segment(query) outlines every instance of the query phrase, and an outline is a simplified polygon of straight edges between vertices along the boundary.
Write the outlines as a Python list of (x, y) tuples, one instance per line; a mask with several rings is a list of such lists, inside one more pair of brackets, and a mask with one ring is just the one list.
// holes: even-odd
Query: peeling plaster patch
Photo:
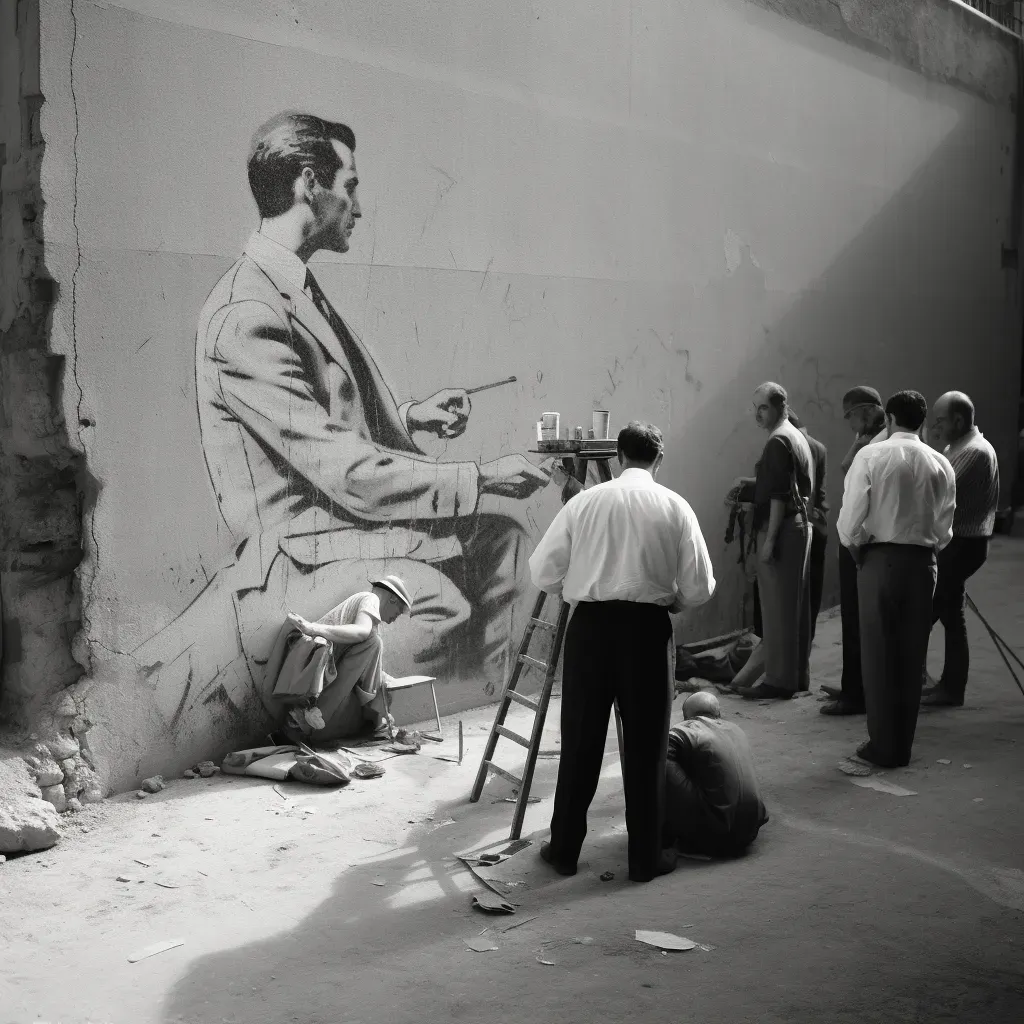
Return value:
[(731, 276), (740, 266), (742, 262), (743, 250), (745, 249), (752, 264), (759, 269), (762, 269), (750, 246), (746, 243), (730, 228), (726, 230), (724, 238), (724, 248), (727, 273)]

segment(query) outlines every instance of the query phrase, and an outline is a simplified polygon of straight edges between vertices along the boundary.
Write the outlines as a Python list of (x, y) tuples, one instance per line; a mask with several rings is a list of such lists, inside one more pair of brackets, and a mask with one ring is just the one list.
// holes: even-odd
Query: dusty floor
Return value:
[[(480, 1024), (543, 1021), (858, 1022), (1024, 1022), (1024, 824), (1020, 800), (1024, 749), (1024, 701), (975, 618), (970, 619), (974, 670), (966, 709), (922, 713), (912, 767), (884, 776), (916, 793), (905, 798), (857, 787), (834, 766), (862, 737), (863, 719), (822, 719), (814, 696), (771, 707), (726, 698), (725, 711), (751, 735), (772, 818), (749, 857), (732, 863), (685, 862), (675, 874), (642, 887), (625, 882), (623, 815), (614, 730), (581, 872), (573, 879), (554, 878), (537, 864), (534, 846), (511, 860), (517, 915), (495, 919), (470, 909), (471, 894), (485, 891), (452, 856), (505, 837), (511, 816), (508, 784), (492, 781), (478, 805), (466, 803), (493, 709), (463, 714), (468, 751), (461, 767), (426, 755), (453, 752), (455, 743), (386, 762), (387, 775), (334, 792), (286, 783), (284, 799), (268, 783), (232, 778), (175, 782), (166, 792), (143, 801), (124, 796), (72, 818), (58, 848), (0, 865), (0, 1024), (157, 1024), (357, 1024), (424, 1022), (452, 1018)], [(1024, 541), (1002, 540), (971, 590), (992, 624), (1020, 650), (1024, 647)], [(557, 761), (541, 759), (524, 835), (543, 831), (549, 814)], [(839, 619), (822, 620), (814, 661), (816, 684), (838, 679)], [(635, 942), (636, 928), (671, 931), (715, 948), (665, 954)], [(127, 956), (156, 942), (178, 939), (185, 945), (131, 965)], [(487, 928), (496, 950), (474, 953), (464, 942)]]

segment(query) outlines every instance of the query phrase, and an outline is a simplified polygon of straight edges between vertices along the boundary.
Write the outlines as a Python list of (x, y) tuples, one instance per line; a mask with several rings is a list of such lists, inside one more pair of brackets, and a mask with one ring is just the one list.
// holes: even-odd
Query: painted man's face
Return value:
[(342, 143), (334, 140), (332, 144), (341, 163), (333, 182), (329, 184), (321, 183), (313, 198), (312, 206), (316, 221), (318, 239), (322, 249), (343, 253), (348, 251), (350, 238), (357, 218), (362, 216), (357, 194), (358, 181), (353, 152)]

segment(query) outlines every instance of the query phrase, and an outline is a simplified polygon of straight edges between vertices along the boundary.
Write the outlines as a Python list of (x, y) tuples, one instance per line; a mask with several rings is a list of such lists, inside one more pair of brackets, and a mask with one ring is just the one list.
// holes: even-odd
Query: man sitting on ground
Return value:
[(372, 591), (352, 595), (316, 622), (310, 622), (291, 612), (287, 624), (308, 637), (325, 639), (333, 644), (335, 678), (324, 687), (315, 704), (304, 712), (307, 725), (313, 729), (310, 740), (318, 742), (356, 735), (370, 726), (379, 729), (389, 724), (383, 670), (383, 643), (380, 634), (380, 623), (389, 624), (411, 608), (411, 598), (402, 580), (392, 574), (371, 583)]
[(753, 841), (769, 817), (760, 796), (748, 741), (742, 730), (734, 724), (722, 720), (718, 699), (710, 692), (698, 692), (687, 697), (683, 705), (684, 723), (670, 729), (665, 797), (665, 840), (683, 852), (711, 856), (735, 856), (742, 853)]

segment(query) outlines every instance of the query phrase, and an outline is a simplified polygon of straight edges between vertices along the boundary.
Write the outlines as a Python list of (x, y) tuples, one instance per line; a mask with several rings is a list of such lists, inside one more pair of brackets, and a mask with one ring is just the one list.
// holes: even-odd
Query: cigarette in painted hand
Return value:
[(511, 376), (503, 380), (472, 388), (466, 390), (466, 394), (470, 395), (516, 382), (517, 376)]

